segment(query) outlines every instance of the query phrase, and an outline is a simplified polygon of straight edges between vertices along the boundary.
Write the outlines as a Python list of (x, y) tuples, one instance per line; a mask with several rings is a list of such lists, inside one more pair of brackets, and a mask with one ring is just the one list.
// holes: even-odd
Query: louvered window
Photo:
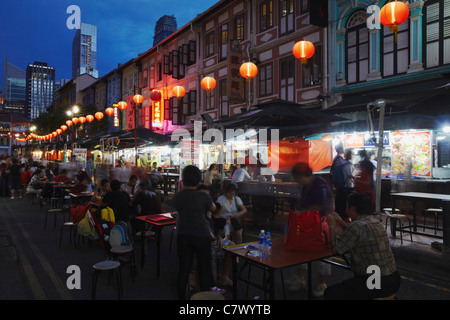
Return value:
[(425, 3), (423, 15), (424, 19), (423, 25), (424, 43), (424, 60), (426, 68), (431, 68), (443, 65), (450, 64), (450, 0), (430, 0)]

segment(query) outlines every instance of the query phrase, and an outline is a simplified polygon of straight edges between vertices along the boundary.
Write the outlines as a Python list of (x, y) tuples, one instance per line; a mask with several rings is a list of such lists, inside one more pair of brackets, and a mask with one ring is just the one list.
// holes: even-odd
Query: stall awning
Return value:
[(277, 99), (253, 106), (251, 110), (243, 112), (225, 119), (216, 121), (215, 124), (229, 128), (245, 128), (243, 127), (254, 128), (281, 127), (298, 126), (316, 124), (324, 124), (344, 120), (346, 119), (329, 114), (307, 109), (300, 104), (288, 101)]
[[(450, 114), (442, 115), (438, 117), (421, 114), (401, 114), (403, 115), (395, 116), (385, 117), (384, 124), (384, 129), (389, 131), (398, 130), (421, 129), (440, 130), (445, 125), (450, 124)], [(364, 120), (360, 120), (356, 121), (348, 122), (328, 127), (326, 131), (331, 133), (335, 132), (348, 132), (346, 133), (369, 131), (370, 127), (368, 121)], [(379, 125), (379, 120), (375, 119), (373, 122), (373, 127), (374, 131), (378, 131)]]
[(431, 115), (441, 115), (443, 110), (449, 114), (450, 106), (450, 79), (442, 77), (437, 79), (408, 84), (376, 90), (354, 93), (344, 94), (341, 102), (340, 102), (321, 112), (333, 114), (340, 114), (358, 111), (367, 111), (367, 104), (375, 101), (378, 99), (382, 99), (386, 101), (386, 112), (402, 112), (406, 111), (416, 113)]

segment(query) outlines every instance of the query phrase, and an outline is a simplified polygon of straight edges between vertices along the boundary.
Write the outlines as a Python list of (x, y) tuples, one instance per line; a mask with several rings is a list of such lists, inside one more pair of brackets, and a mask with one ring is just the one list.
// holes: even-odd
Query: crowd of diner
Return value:
[[(247, 209), (237, 190), (238, 182), (248, 180), (274, 181), (273, 175), (262, 175), (260, 169), (264, 167), (258, 161), (258, 165), (249, 167), (245, 164), (231, 167), (230, 182), (224, 186), (216, 164), (212, 164), (204, 173), (195, 165), (188, 165), (182, 170), (180, 187), (171, 198), (171, 207), (177, 211), (177, 251), (179, 266), (177, 289), (178, 299), (185, 299), (189, 291), (212, 291), (224, 293), (227, 287), (234, 286), (230, 277), (232, 258), (227, 255), (222, 260), (221, 274), (217, 275), (211, 266), (216, 262), (215, 252), (220, 252), (221, 247), (243, 243), (242, 217), (247, 213)], [(113, 210), (116, 220), (128, 222), (135, 234), (140, 228), (137, 216), (158, 214), (164, 212), (163, 205), (167, 199), (161, 191), (162, 171), (155, 163), (144, 175), (141, 171), (131, 172), (125, 179), (112, 176), (106, 176), (94, 170), (87, 173), (74, 156), (64, 165), (57, 166), (45, 160), (38, 161), (30, 157), (6, 157), (0, 158), (1, 180), (1, 195), (12, 200), (23, 197), (25, 193), (35, 193), (43, 201), (51, 195), (53, 184), (66, 186), (71, 194), (92, 194), (92, 201), (107, 205)], [(341, 234), (340, 241), (334, 240), (333, 244), (339, 250), (347, 249), (356, 255), (360, 255), (372, 264), (376, 263), (383, 268), (384, 280), (392, 286), (394, 292), (399, 286), (395, 263), (384, 229), (378, 221), (366, 218), (371, 212), (373, 182), (363, 190), (356, 190), (363, 198), (354, 199), (355, 207), (349, 211), (347, 201), (349, 194), (339, 194), (335, 197), (331, 186), (321, 177), (313, 174), (306, 163), (298, 163), (291, 171), (293, 179), (302, 189), (302, 195), (297, 204), (299, 210), (318, 210), (321, 216), (327, 219), (333, 233), (336, 226), (352, 230), (358, 227), (358, 232), (364, 232), (363, 224), (370, 225), (371, 232), (376, 232), (377, 236), (368, 243), (349, 243), (355, 240)], [(326, 296), (326, 279), (331, 275), (329, 267), (319, 266), (319, 283), (314, 293), (315, 297)], [(299, 268), (297, 277), (289, 281), (289, 290), (300, 290), (305, 286), (304, 277), (304, 268)], [(349, 167), (344, 175), (347, 180), (342, 187), (354, 189), (353, 183), (362, 172)], [(342, 149), (337, 149), (337, 155), (331, 170), (348, 162)], [(334, 288), (328, 293), (328, 297), (335, 297), (342, 293)], [(372, 181), (373, 164), (364, 179)], [(368, 161), (364, 157), (364, 165), (370, 165)], [(359, 221), (352, 225), (352, 219)], [(360, 275), (355, 275), (355, 279), (359, 279)]]

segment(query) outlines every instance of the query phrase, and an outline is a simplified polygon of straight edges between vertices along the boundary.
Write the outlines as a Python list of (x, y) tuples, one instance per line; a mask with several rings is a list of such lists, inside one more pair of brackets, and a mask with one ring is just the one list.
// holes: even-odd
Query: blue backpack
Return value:
[(123, 221), (118, 221), (111, 230), (109, 236), (109, 243), (111, 247), (124, 246), (129, 246), (133, 247), (133, 244), (131, 230), (131, 226), (127, 223)]

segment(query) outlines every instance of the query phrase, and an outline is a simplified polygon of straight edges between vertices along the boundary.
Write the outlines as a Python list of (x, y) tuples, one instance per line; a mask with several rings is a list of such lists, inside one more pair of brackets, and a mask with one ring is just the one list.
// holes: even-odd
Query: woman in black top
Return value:
[(196, 167), (191, 165), (184, 168), (182, 175), (184, 188), (174, 196), (174, 204), (178, 213), (177, 224), (177, 243), (179, 262), (179, 269), (177, 287), (178, 299), (183, 300), (186, 298), (186, 288), (188, 281), (194, 256), (195, 255), (197, 259), (199, 283), (201, 291), (209, 291), (210, 287), (211, 263), (211, 238), (209, 224), (207, 217), (207, 211), (214, 212), (216, 208), (210, 196), (195, 189), (201, 180), (201, 171)]

